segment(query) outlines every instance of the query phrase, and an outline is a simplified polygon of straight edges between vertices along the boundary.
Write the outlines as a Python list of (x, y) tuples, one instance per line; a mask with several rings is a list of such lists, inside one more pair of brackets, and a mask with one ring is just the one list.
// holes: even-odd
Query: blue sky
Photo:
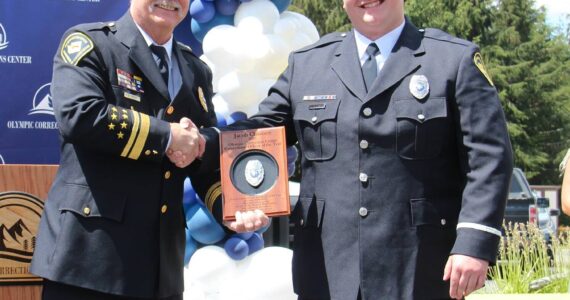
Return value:
[(568, 18), (567, 20), (566, 15), (570, 14), (570, 0), (536, 0), (536, 5), (540, 7), (541, 6), (545, 6), (547, 14), (547, 22), (552, 25), (556, 25), (568, 23)]

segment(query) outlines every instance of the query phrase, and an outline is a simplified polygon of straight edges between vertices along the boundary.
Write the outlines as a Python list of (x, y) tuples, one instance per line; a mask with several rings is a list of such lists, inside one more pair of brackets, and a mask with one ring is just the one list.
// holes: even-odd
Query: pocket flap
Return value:
[(64, 200), (58, 209), (61, 211), (72, 211), (83, 217), (101, 217), (121, 222), (123, 218), (123, 214), (126, 202), (126, 198), (122, 196), (108, 194), (104, 195), (98, 195), (96, 200), (89, 187), (85, 186), (71, 184), (67, 184), (62, 188), (61, 195), (63, 195)]
[(448, 225), (455, 226), (457, 222), (460, 208), (458, 202), (451, 199), (447, 199), (435, 202), (424, 198), (410, 199), (411, 207), (412, 223), (414, 226), (427, 225)]
[(324, 121), (334, 119), (336, 118), (340, 102), (339, 100), (328, 100), (324, 101), (304, 101), (297, 103), (293, 118), (294, 120), (298, 120), (305, 121), (314, 125), (316, 125)]
[(430, 119), (446, 117), (447, 115), (447, 107), (445, 98), (431, 98), (424, 102), (413, 99), (397, 100), (394, 104), (397, 118), (405, 118), (414, 120), (420, 123), (430, 120)]

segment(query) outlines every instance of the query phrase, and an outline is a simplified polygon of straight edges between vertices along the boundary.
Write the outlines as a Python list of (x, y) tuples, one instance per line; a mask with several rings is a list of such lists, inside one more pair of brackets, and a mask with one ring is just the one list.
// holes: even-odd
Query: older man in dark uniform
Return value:
[[(173, 30), (188, 12), (189, 0), (132, 0), (130, 9), (118, 22), (83, 24), (72, 28), (65, 33), (55, 58), (52, 86), (53, 104), (62, 139), (60, 168), (47, 200), (39, 231), (31, 272), (45, 279), (42, 299), (182, 299), (183, 285), (183, 262), (185, 243), (185, 219), (182, 205), (183, 179), (190, 175), (195, 190), (206, 202), (213, 202), (209, 198), (219, 195), (219, 174), (204, 168), (198, 160), (189, 165), (200, 152), (196, 126), (215, 126), (216, 119), (212, 103), (211, 71), (192, 52), (190, 48), (173, 40)], [(184, 161), (175, 165), (165, 157), (166, 151), (176, 151), (183, 153)], [(253, 220), (243, 220), (259, 227), (267, 224), (267, 219), (253, 214)], [(234, 223), (234, 229), (244, 227)]]
[[(495, 262), (512, 164), (512, 154), (504, 115), (493, 83), (485, 68), (477, 46), (435, 29), (419, 29), (404, 18), (404, 0), (344, 0), (344, 7), (354, 27), (351, 32), (328, 34), (315, 44), (290, 54), (288, 67), (271, 89), (256, 115), (224, 130), (284, 125), (289, 144), (299, 143), (303, 154), (301, 160), (302, 176), (299, 200), (292, 215), (296, 224), (294, 242), (293, 271), (294, 288), (300, 299), (370, 300), (385, 299), (397, 300), (462, 298), (483, 285), (488, 264)], [(205, 156), (214, 155), (217, 145), (217, 131), (206, 128), (203, 133), (207, 140)]]

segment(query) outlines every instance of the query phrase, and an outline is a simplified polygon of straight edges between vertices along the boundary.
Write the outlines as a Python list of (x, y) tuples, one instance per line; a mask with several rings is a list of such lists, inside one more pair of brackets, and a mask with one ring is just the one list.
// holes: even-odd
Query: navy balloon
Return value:
[(205, 36), (210, 29), (219, 25), (225, 24), (233, 26), (234, 22), (234, 16), (226, 16), (216, 13), (214, 17), (208, 22), (204, 23), (200, 23), (193, 18), (191, 21), (191, 29), (192, 33), (197, 40), (202, 43)]
[(291, 0), (271, 0), (271, 2), (273, 2), (277, 8), (279, 12), (280, 13), (284, 12), (287, 9), (291, 2)]
[(228, 15), (226, 16), (234, 15), (239, 5), (240, 4), (238, 0), (216, 0), (215, 3), (215, 7), (217, 12), (223, 15)]
[(214, 4), (215, 3), (202, 0), (197, 0), (192, 2), (190, 6), (190, 14), (197, 22), (202, 23), (209, 22), (214, 16), (216, 12)]
[(247, 114), (243, 113), (245, 112), (236, 111), (236, 112), (231, 113), (229, 117), (227, 119), (227, 124), (229, 125), (235, 122), (236, 121), (243, 120), (247, 118)]
[(298, 152), (296, 147), (294, 146), (289, 146), (291, 147), (287, 147), (286, 152), (287, 150), (287, 159), (288, 163), (295, 162), (298, 156)]

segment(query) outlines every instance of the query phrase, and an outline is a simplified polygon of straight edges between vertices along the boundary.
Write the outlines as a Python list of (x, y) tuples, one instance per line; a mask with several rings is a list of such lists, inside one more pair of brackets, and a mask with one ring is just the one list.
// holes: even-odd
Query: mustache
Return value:
[(182, 11), (182, 8), (179, 2), (175, 0), (157, 0), (152, 2), (149, 6), (149, 12), (153, 12), (158, 8), (168, 8), (177, 11), (180, 17), (184, 17), (186, 13)]

